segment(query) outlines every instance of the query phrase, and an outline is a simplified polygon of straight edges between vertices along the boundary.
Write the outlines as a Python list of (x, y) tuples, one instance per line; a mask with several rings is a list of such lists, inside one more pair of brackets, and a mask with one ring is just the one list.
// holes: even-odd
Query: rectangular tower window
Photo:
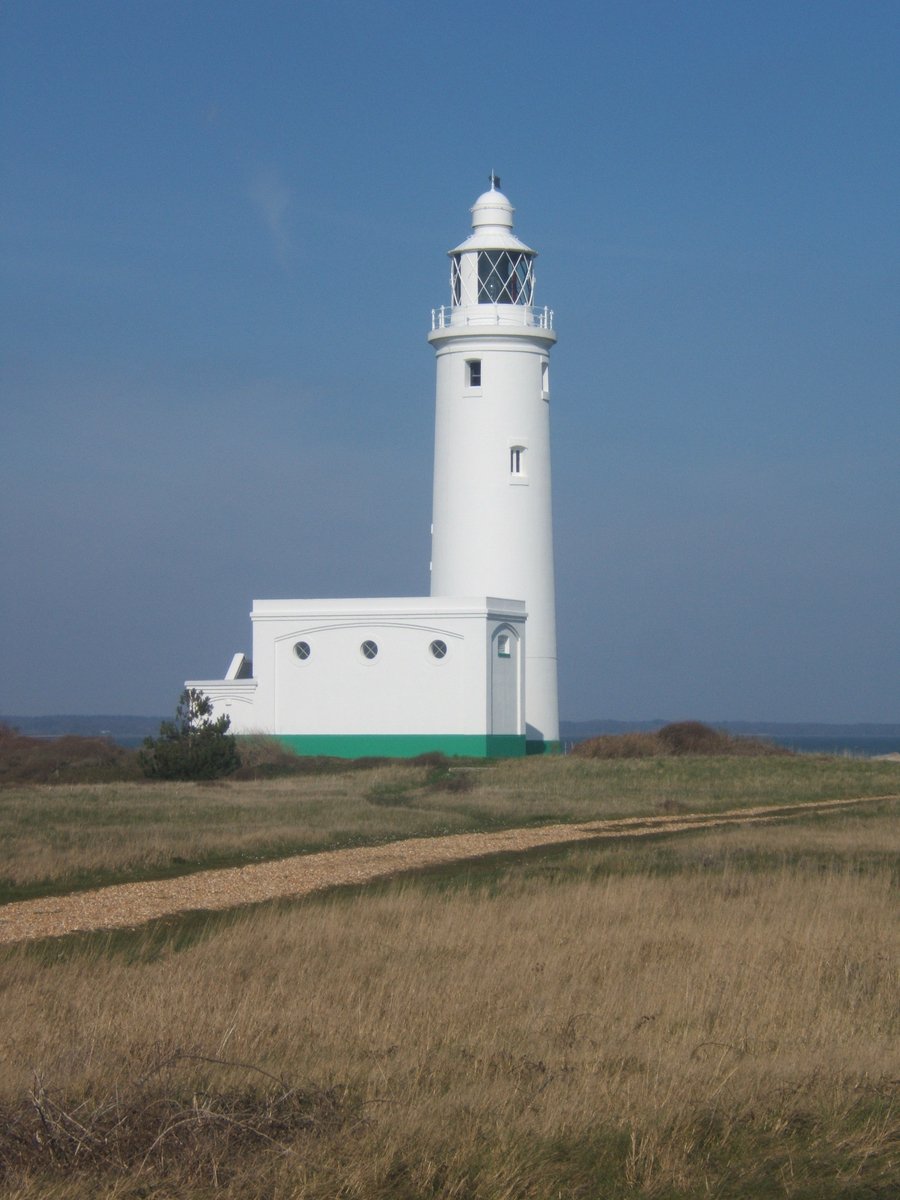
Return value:
[(481, 374), (481, 360), (468, 360), (466, 363), (466, 385), (470, 388), (480, 388), (482, 383)]
[(511, 657), (510, 642), (510, 636), (507, 634), (500, 634), (497, 639), (497, 651), (498, 657)]
[(542, 392), (546, 395), (549, 391), (549, 364), (546, 360), (542, 362)]
[(510, 448), (510, 473), (513, 475), (520, 475), (524, 473), (524, 460), (525, 448), (520, 446), (514, 446)]

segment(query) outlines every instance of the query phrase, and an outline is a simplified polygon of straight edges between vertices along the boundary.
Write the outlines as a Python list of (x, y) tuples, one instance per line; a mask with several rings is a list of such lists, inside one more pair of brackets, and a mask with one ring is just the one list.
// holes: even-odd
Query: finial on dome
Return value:
[[(512, 229), (514, 209), (508, 198), (499, 190), (500, 180), (493, 170), (490, 176), (491, 188), (480, 195), (471, 209), (473, 229), (493, 230), (492, 237), (499, 236), (499, 230), (508, 231)], [(498, 243), (494, 248), (505, 248), (506, 242)]]

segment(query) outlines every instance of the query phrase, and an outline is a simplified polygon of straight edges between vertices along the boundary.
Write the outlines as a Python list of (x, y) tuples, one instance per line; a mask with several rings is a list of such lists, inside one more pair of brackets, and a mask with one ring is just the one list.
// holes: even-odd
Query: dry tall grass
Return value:
[[(0, 894), (9, 899), (71, 887), (186, 872), (199, 866), (218, 866), (309, 851), (416, 836), (554, 822), (685, 811), (718, 811), (739, 806), (900, 793), (899, 764), (846, 758), (796, 757), (792, 758), (686, 758), (597, 761), (568, 758), (514, 760), (453, 770), (450, 776), (423, 765), (384, 765), (342, 773), (271, 780), (215, 783), (150, 783), (0, 787), (0, 839), (6, 851), (0, 869)], [(447, 790), (447, 782), (466, 782), (466, 790)]]
[[(57, 1139), (69, 1159), (54, 1167), (46, 1148), (7, 1142), (7, 1195), (26, 1200), (96, 1196), (465, 1197), (829, 1197), (890, 1196), (897, 1177), (897, 964), (897, 904), (882, 856), (900, 850), (896, 819), (853, 815), (815, 823), (810, 860), (803, 828), (699, 834), (679, 843), (667, 875), (651, 872), (664, 843), (620, 873), (614, 852), (590, 847), (553, 860), (552, 870), (507, 868), (465, 887), (437, 889), (427, 881), (397, 883), (372, 894), (252, 912), (179, 951), (144, 934), (117, 949), (97, 939), (40, 951), (18, 948), (0, 956), (1, 1100), (22, 1135)], [(95, 1116), (115, 1103), (122, 1119), (119, 1164), (101, 1166), (113, 1143), (62, 1129), (66, 1113), (91, 1135)], [(790, 847), (779, 866), (766, 866), (779, 837)]]

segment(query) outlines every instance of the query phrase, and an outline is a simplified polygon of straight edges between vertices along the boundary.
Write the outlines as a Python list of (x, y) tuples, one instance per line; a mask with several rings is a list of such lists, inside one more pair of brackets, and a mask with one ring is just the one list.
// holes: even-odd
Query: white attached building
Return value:
[(555, 340), (551, 311), (534, 307), (534, 252), (512, 233), (512, 207), (493, 176), (490, 189), (472, 207), (473, 234), (451, 252), (450, 304), (434, 311), (429, 339), (436, 349), (437, 369), (431, 597), (254, 601), (252, 658), (237, 653), (224, 680), (187, 681), (212, 699), (216, 714), (228, 713), (234, 733), (271, 733), (301, 754), (412, 756), (431, 750), (471, 756), (513, 756), (557, 747), (558, 723), (549, 428), (549, 351)]

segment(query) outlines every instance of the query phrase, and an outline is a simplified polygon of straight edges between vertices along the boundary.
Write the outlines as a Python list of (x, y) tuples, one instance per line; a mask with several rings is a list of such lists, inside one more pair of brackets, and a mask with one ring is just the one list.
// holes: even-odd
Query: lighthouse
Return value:
[(558, 746), (558, 722), (549, 435), (549, 351), (555, 341), (551, 311), (534, 306), (536, 253), (513, 234), (513, 209), (493, 174), (490, 187), (471, 208), (473, 232), (450, 253), (450, 302), (433, 311), (429, 339), (436, 353), (436, 406), (431, 579), (430, 596), (254, 600), (251, 613), (252, 653), (235, 652), (224, 679), (187, 681), (211, 700), (216, 716), (228, 715), (234, 734), (268, 733), (299, 754), (340, 756), (413, 756), (434, 751), (459, 756), (507, 757), (541, 752)]
[(549, 352), (556, 340), (551, 310), (534, 306), (536, 253), (513, 233), (513, 207), (492, 173), (490, 187), (472, 206), (472, 234), (450, 252), (450, 304), (435, 310), (428, 339), (436, 351), (436, 408), (431, 577), (431, 596), (490, 595), (524, 600), (527, 616), (527, 648), (524, 662), (526, 739), (531, 752), (559, 739), (551, 485)]

